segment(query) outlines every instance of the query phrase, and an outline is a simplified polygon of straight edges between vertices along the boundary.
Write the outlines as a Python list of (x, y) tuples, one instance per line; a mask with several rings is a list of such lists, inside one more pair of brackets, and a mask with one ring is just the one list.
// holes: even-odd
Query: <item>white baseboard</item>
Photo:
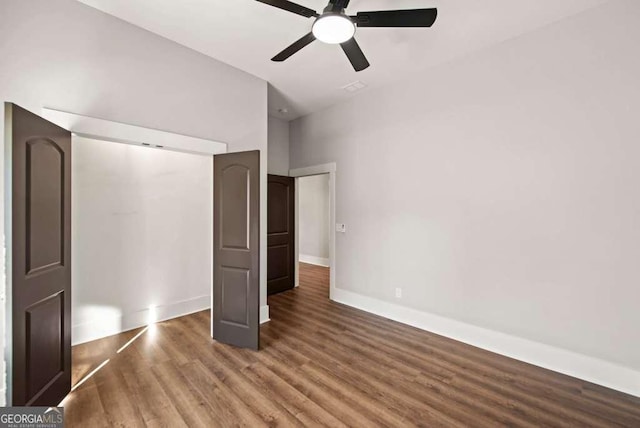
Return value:
[[(145, 326), (149, 324), (151, 310), (146, 308), (141, 310), (124, 314), (97, 318), (72, 326), (72, 345), (76, 345), (127, 331), (133, 329)], [(155, 312), (154, 317), (156, 321), (162, 321), (186, 315), (210, 308), (211, 301), (209, 295), (198, 297), (153, 308)]]
[[(150, 311), (149, 308), (122, 315), (108, 317), (108, 320), (105, 316), (72, 326), (72, 345), (77, 345), (124, 332), (130, 330), (148, 325), (150, 317)], [(183, 316), (210, 308), (211, 301), (209, 295), (191, 299), (162, 306), (155, 307), (155, 317), (156, 321), (162, 321)], [(260, 324), (270, 321), (269, 314), (269, 305), (260, 306)]]
[(260, 324), (266, 323), (266, 322), (270, 321), (269, 314), (269, 306), (267, 305), (265, 305), (260, 307)]
[(303, 254), (299, 254), (299, 261), (305, 263), (321, 266), (325, 267), (329, 267), (330, 263), (328, 258), (325, 258), (308, 255)]
[(453, 339), (487, 350), (551, 370), (636, 396), (640, 397), (640, 372), (609, 362), (570, 351), (480, 327), (365, 296), (341, 289), (335, 288), (332, 299), (337, 302)]

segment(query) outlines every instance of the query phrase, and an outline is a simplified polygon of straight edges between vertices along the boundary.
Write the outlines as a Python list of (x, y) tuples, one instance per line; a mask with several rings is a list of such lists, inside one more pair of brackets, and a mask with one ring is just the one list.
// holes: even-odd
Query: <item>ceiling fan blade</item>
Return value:
[(339, 12), (347, 8), (348, 5), (350, 0), (330, 0), (330, 4), (332, 4), (332, 11), (335, 12)]
[(355, 21), (358, 27), (431, 27), (437, 18), (437, 8), (431, 8), (429, 9), (397, 10), (365, 12), (358, 12)]
[(356, 72), (361, 71), (365, 69), (370, 65), (364, 54), (355, 39), (354, 37), (348, 41), (341, 44), (341, 46)]
[(256, 0), (256, 1), (276, 7), (308, 18), (320, 16), (313, 10), (308, 8), (286, 0)]
[(284, 61), (315, 40), (315, 36), (311, 33), (304, 36), (285, 49), (274, 57), (273, 56), (272, 61), (276, 62), (280, 62)]

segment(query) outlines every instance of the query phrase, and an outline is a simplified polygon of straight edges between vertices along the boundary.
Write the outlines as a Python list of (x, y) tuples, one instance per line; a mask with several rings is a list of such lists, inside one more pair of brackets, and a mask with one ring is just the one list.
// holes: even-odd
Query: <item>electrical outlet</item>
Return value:
[(400, 298), (402, 298), (402, 289), (400, 288), (395, 288), (395, 297), (399, 299)]

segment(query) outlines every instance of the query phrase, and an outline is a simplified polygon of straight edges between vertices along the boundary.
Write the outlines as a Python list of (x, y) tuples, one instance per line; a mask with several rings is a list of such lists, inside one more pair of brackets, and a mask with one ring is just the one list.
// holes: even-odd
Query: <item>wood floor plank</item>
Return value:
[(144, 427), (145, 423), (136, 401), (131, 398), (133, 394), (126, 382), (122, 373), (119, 369), (107, 375), (105, 380), (101, 381), (97, 388), (103, 408), (108, 409), (106, 413), (107, 418), (111, 426), (128, 427)]
[(290, 413), (278, 402), (271, 400), (269, 391), (250, 381), (240, 370), (232, 368), (221, 362), (221, 359), (215, 362), (209, 361), (202, 363), (211, 372), (236, 395), (240, 396), (247, 406), (257, 415), (270, 426), (299, 426), (299, 423), (291, 413)]
[(99, 398), (98, 389), (95, 385), (89, 385), (84, 387), (81, 394), (77, 394), (73, 397), (68, 397), (65, 401), (64, 411), (65, 425), (70, 426), (85, 426), (106, 427), (110, 426), (106, 414), (105, 410)]
[[(325, 373), (321, 376), (315, 377), (303, 373), (308, 370), (307, 366), (313, 362), (311, 360), (297, 368), (294, 373), (282, 373), (282, 369), (287, 368), (287, 363), (298, 351), (292, 347), (288, 346), (283, 340), (265, 350), (265, 354), (274, 354), (276, 346), (283, 357), (274, 365), (270, 367), (307, 395), (313, 393), (319, 395), (312, 398), (327, 410), (332, 412), (343, 412), (339, 415), (341, 420), (351, 426), (376, 425), (394, 427), (408, 424), (405, 419), (390, 408), (386, 402), (374, 401), (370, 400), (370, 392), (364, 392), (356, 386), (330, 373)], [(354, 419), (353, 416), (363, 416), (362, 420)], [(346, 408), (346, 414), (342, 411)]]
[[(330, 301), (328, 297), (329, 269), (301, 263), (299, 288), (269, 297), (271, 322), (261, 326), (261, 350), (257, 352), (224, 345), (211, 339), (209, 310), (159, 323), (148, 330), (140, 329), (73, 347), (73, 383), (77, 383), (108, 359), (108, 363), (98, 370), (65, 399), (66, 425), (70, 427), (100, 426), (249, 427), (273, 426), (374, 427), (435, 426), (512, 427), (640, 427), (640, 399), (502, 356)], [(121, 353), (116, 352), (130, 340), (129, 344)]]
[(192, 427), (208, 427), (215, 426), (217, 422), (215, 415), (208, 407), (200, 394), (188, 381), (182, 372), (181, 368), (170, 362), (155, 365), (152, 369), (165, 393), (167, 395), (171, 396), (172, 402), (176, 409), (187, 426)]
[(229, 427), (241, 426), (264, 427), (269, 426), (260, 416), (253, 412), (250, 408), (235, 392), (231, 390), (218, 379), (198, 360), (197, 360), (182, 367), (187, 378), (209, 405), (215, 416), (220, 426)]
[(293, 415), (305, 426), (346, 427), (346, 425), (312, 401), (261, 363), (257, 363), (249, 366), (242, 371), (245, 375), (264, 390), (271, 391), (275, 399)]
[[(354, 400), (358, 398), (356, 394), (346, 397), (339, 392), (347, 387), (341, 384), (339, 388), (332, 388), (317, 382), (310, 378), (303, 375), (300, 367), (292, 368), (285, 361), (274, 359), (267, 359), (264, 364), (273, 364), (268, 367), (286, 382), (298, 390), (324, 410), (330, 413), (346, 425), (354, 427), (367, 426), (381, 426), (390, 427), (403, 425), (405, 421), (394, 415), (389, 414), (377, 415), (378, 408), (367, 401), (359, 402)], [(266, 350), (265, 354), (273, 352), (271, 348)], [(389, 423), (390, 419), (395, 423)]]
[(165, 392), (160, 385), (156, 377), (150, 368), (142, 368), (130, 376), (127, 376), (125, 380), (138, 407), (144, 421), (148, 425), (156, 425), (165, 421), (173, 421), (172, 426), (179, 427), (184, 427), (186, 424), (173, 404), (173, 400)]

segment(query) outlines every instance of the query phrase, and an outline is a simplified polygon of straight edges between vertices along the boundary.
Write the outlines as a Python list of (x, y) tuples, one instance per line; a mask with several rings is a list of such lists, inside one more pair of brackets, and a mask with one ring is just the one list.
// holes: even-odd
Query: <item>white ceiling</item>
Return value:
[[(251, 0), (78, 0), (86, 4), (236, 67), (270, 82), (269, 103), (270, 114), (289, 120), (322, 109), (377, 86), (400, 80), (423, 70), (539, 28), (610, 0), (352, 0), (347, 12), (434, 7), (438, 8), (438, 19), (431, 29), (359, 29), (355, 36), (372, 65), (366, 70), (356, 74), (339, 46), (322, 44), (316, 41), (283, 63), (273, 63), (269, 59), (310, 30), (312, 20)], [(321, 12), (329, 0), (297, 0), (300, 4)], [(368, 88), (356, 93), (349, 93), (340, 88), (358, 80), (367, 84)], [(289, 109), (286, 115), (278, 113), (279, 108)]]

